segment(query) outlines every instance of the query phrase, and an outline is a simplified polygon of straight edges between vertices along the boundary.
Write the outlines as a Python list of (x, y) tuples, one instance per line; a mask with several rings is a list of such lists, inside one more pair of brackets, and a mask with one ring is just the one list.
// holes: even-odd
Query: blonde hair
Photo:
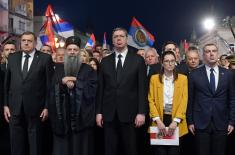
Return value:
[[(89, 57), (90, 59), (89, 54), (85, 49), (80, 49), (80, 50), (79, 54), (81, 59), (82, 59), (82, 63), (84, 63), (89, 64)], [(81, 53), (85, 53), (84, 54), (85, 57), (83, 57), (85, 58), (81, 57)]]

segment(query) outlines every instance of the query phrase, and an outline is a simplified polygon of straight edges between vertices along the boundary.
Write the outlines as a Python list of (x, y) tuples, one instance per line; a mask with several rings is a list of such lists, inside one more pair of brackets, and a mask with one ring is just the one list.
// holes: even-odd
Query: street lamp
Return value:
[(54, 39), (55, 43), (55, 46), (56, 48), (63, 47), (65, 46), (65, 42), (63, 38), (59, 37), (60, 38), (56, 37)]
[(204, 24), (205, 29), (209, 30), (213, 30), (213, 29), (215, 26), (215, 22), (214, 18), (208, 18), (203, 21), (203, 26)]

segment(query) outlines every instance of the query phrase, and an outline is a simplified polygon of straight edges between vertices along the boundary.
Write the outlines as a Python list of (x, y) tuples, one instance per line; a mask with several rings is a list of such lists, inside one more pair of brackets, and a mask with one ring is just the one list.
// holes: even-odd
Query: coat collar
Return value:
[[(40, 52), (36, 50), (34, 55), (33, 60), (30, 67), (27, 75), (25, 79), (24, 79), (25, 81), (36, 68), (39, 60), (40, 58)], [(16, 64), (20, 64), (16, 66), (18, 66), (18, 70), (23, 80), (23, 78), (21, 65), (22, 61), (22, 57), (23, 53), (21, 50), (18, 58), (18, 63)]]

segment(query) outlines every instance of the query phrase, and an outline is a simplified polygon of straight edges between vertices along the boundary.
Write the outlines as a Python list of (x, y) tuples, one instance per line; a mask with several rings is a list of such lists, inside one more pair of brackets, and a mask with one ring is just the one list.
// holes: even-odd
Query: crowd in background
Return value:
[[(154, 48), (138, 49), (127, 46), (127, 34), (125, 29), (118, 28), (113, 31), (112, 37), (114, 49), (107, 49), (98, 44), (94, 47), (81, 48), (81, 40), (77, 37), (69, 37), (64, 48), (60, 46), (55, 53), (49, 45), (43, 45), (39, 51), (35, 49), (36, 39), (33, 33), (26, 32), (21, 35), (21, 48), (17, 47), (14, 41), (8, 41), (3, 45), (1, 55), (1, 74), (0, 78), (1, 88), (1, 105), (0, 142), (1, 154), (23, 155), (27, 154), (34, 155), (47, 154), (62, 155), (82, 153), (82, 155), (103, 154), (109, 155), (122, 154), (134, 155), (141, 154), (168, 155), (185, 154), (214, 155), (231, 154), (235, 152), (232, 148), (235, 142), (233, 127), (235, 123), (235, 100), (234, 96), (235, 62), (235, 55), (219, 55), (217, 46), (213, 43), (205, 45), (203, 50), (193, 46), (188, 48), (185, 54), (185, 59), (181, 59), (179, 48), (175, 42), (167, 41), (162, 47), (162, 51), (158, 51)], [(161, 136), (173, 135), (176, 128), (179, 127), (180, 133), (180, 146), (150, 146), (150, 141), (148, 129), (150, 125), (159, 127)], [(40, 121), (34, 118), (37, 113), (40, 113)], [(46, 103), (38, 103), (39, 108), (31, 105), (41, 101)], [(37, 147), (39, 138), (42, 147)], [(202, 58), (198, 51), (203, 51)], [(32, 96), (26, 98), (25, 93)], [(17, 66), (22, 68), (17, 70)]]

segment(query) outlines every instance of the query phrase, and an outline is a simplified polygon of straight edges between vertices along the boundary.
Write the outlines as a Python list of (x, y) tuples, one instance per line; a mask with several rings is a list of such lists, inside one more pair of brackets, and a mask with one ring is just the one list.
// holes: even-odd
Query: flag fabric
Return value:
[(49, 18), (49, 20), (47, 20), (40, 32), (39, 37), (42, 45), (50, 45), (52, 48), (54, 52), (55, 50), (55, 39), (54, 41), (55, 36), (52, 24), (52, 22)]
[(65, 38), (67, 38), (71, 36), (74, 36), (74, 29), (72, 25), (66, 21), (65, 21), (59, 17), (59, 16), (55, 14), (53, 10), (51, 5), (49, 4), (45, 13), (45, 16), (52, 21), (52, 25), (57, 34)]
[(185, 52), (188, 51), (189, 45), (189, 44), (185, 39), (183, 45), (184, 46), (184, 50)]
[(103, 47), (102, 45), (103, 49), (107, 49), (107, 43), (106, 36), (106, 32), (104, 33), (103, 42)]
[(54, 19), (53, 17), (54, 26), (53, 24), (53, 27), (57, 33), (65, 38), (67, 38), (71, 36), (74, 36), (74, 29), (72, 25), (66, 21), (65, 21), (57, 16), (56, 15)]
[(46, 21), (40, 30), (39, 38), (37, 39), (38, 45), (37, 43), (37, 48), (38, 50), (41, 46), (46, 44), (51, 46), (54, 52), (56, 48), (55, 46), (56, 42), (55, 41), (55, 37), (60, 38), (67, 38), (71, 36), (74, 36), (74, 33), (73, 26), (69, 23), (60, 18), (59, 17), (59, 16), (55, 14), (53, 10), (51, 5), (49, 4), (46, 10), (45, 15), (47, 19)]
[(94, 34), (92, 33), (85, 46), (86, 47), (90, 46), (91, 47), (93, 48), (95, 46), (96, 42), (96, 40)]
[(146, 30), (142, 24), (134, 17), (133, 17), (130, 28), (128, 34), (128, 45), (132, 46), (139, 49), (145, 49), (153, 46), (154, 42), (155, 42), (155, 38), (154, 37), (150, 32)]
[(47, 7), (45, 14), (46, 17), (48, 18), (52, 18), (54, 15), (55, 17), (55, 15), (52, 9), (52, 5), (51, 7), (50, 3)]

